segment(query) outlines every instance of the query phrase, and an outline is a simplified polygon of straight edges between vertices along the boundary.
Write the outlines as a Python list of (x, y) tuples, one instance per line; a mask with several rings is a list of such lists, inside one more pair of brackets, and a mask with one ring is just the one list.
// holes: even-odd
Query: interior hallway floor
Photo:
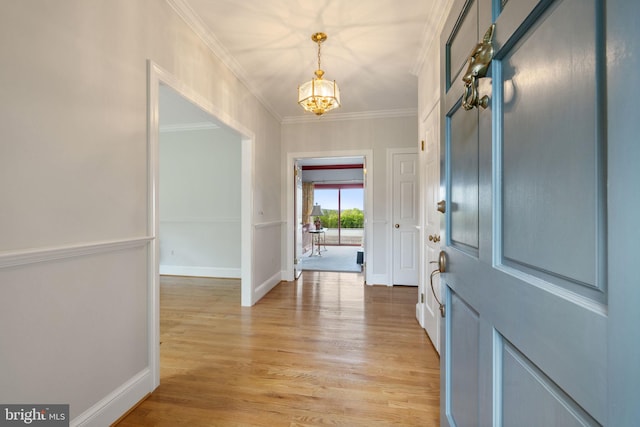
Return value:
[(304, 272), (296, 282), (282, 282), (253, 307), (240, 307), (240, 284), (239, 280), (172, 277), (161, 277), (161, 384), (151, 395), (120, 422), (119, 426), (390, 426), (439, 426), (439, 359), (427, 336), (415, 319), (416, 287), (364, 286), (362, 274), (346, 273)]
[(315, 250), (313, 254), (306, 254), (301, 259), (301, 266), (302, 270), (319, 271), (346, 272), (354, 272), (359, 273), (363, 270), (357, 262), (357, 255), (358, 251), (363, 251), (362, 246), (342, 246), (320, 245), (320, 257)]

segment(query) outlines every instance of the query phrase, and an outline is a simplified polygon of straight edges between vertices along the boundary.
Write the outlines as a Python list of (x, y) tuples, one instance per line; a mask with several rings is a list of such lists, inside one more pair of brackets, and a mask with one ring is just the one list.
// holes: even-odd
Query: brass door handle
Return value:
[(438, 269), (433, 270), (430, 276), (430, 284), (433, 295), (435, 300), (438, 304), (441, 315), (444, 319), (445, 315), (445, 307), (443, 303), (439, 300), (436, 294), (433, 282), (433, 275), (446, 272), (446, 254), (444, 251), (440, 251), (438, 261), (431, 261), (430, 263), (438, 263)]
[(438, 269), (440, 273), (445, 273), (446, 271), (446, 255), (445, 251), (440, 251), (439, 255), (438, 264)]
[(495, 24), (492, 24), (485, 34), (482, 41), (473, 48), (468, 58), (468, 66), (466, 71), (462, 78), (464, 85), (464, 93), (462, 103), (464, 109), (469, 110), (480, 107), (487, 108), (489, 100), (488, 96), (479, 97), (478, 88), (478, 80), (485, 77), (494, 54), (494, 49), (492, 43), (493, 35), (495, 28)]
[(435, 235), (428, 235), (429, 241), (436, 243), (440, 241), (440, 237), (441, 236), (433, 234)]
[(399, 224), (395, 224), (394, 226), (396, 229), (400, 228), (400, 225)]
[(444, 200), (440, 200), (442, 201), (437, 202), (437, 211), (438, 211), (444, 214), (446, 211), (446, 201)]

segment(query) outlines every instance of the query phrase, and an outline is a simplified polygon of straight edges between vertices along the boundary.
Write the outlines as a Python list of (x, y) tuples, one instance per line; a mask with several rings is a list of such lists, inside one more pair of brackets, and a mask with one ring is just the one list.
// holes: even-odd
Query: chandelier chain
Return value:
[(318, 42), (318, 70), (322, 69), (321, 68), (321, 42)]

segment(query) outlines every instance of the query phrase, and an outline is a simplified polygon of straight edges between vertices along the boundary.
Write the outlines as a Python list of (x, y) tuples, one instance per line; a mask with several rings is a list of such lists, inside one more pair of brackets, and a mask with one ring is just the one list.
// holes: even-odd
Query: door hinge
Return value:
[(425, 142), (423, 139), (421, 142), (421, 151), (424, 151), (425, 149)]
[(421, 301), (420, 301), (423, 305), (425, 301), (423, 300), (425, 300), (424, 295), (424, 293), (421, 293)]

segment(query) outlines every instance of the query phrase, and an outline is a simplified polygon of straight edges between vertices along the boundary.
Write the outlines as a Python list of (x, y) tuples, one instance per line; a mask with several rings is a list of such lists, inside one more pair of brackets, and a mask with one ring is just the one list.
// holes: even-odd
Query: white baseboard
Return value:
[(149, 368), (145, 368), (121, 386), (91, 407), (69, 422), (71, 427), (102, 427), (110, 425), (124, 414), (135, 405), (149, 393), (153, 391), (152, 386), (153, 382), (151, 372)]
[(390, 286), (392, 285), (389, 280), (387, 274), (369, 274), (371, 275), (367, 275), (367, 284), (370, 285), (383, 285)]
[(186, 266), (164, 265), (159, 265), (159, 271), (160, 275), (190, 276), (199, 277), (230, 278), (241, 278), (241, 268), (222, 268), (208, 267)]
[(425, 328), (424, 321), (424, 317), (423, 310), (424, 306), (422, 304), (418, 303), (416, 303), (416, 317), (419, 323), (422, 328)]
[(295, 280), (294, 273), (293, 271), (289, 272), (282, 271), (281, 274), (281, 280), (287, 281), (291, 281)]
[(284, 271), (279, 271), (261, 284), (256, 288), (253, 294), (253, 299), (252, 304), (254, 304), (262, 298), (272, 289), (283, 280), (285, 273)]

